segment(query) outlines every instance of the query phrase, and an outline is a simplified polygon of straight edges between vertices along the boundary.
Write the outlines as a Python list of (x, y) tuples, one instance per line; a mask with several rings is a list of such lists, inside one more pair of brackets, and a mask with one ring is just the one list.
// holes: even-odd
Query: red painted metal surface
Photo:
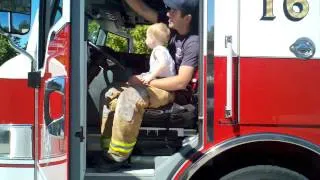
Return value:
[[(234, 91), (235, 98), (233, 100), (235, 111), (240, 110), (240, 124), (236, 125), (228, 124), (225, 118), (226, 90), (226, 57), (214, 57), (214, 125), (213, 129), (214, 144), (209, 144), (205, 142), (204, 147), (196, 154), (201, 155), (204, 154), (217, 144), (222, 143), (236, 137), (241, 136), (260, 133), (271, 133), (287, 135), (303, 139), (314, 144), (320, 145), (320, 109), (320, 98), (317, 94), (320, 90), (320, 84), (316, 83), (320, 81), (320, 76), (319, 72), (320, 64), (320, 60), (313, 60), (305, 61), (289, 59), (242, 58), (240, 61), (240, 76), (234, 75), (234, 83), (239, 83), (240, 97), (240, 102), (237, 101), (237, 90)], [(195, 155), (184, 163), (177, 173), (174, 179), (179, 179), (191, 164), (193, 159), (198, 157)], [(237, 113), (233, 118), (237, 121)]]
[[(320, 106), (320, 98), (316, 96), (320, 89), (320, 85), (315, 83), (320, 80), (319, 68), (320, 64), (317, 60), (306, 61), (287, 59), (270, 59), (252, 58), (248, 59), (242, 58), (240, 61), (240, 75), (238, 78), (240, 94), (239, 107), (240, 125), (236, 126), (221, 124), (221, 119), (224, 119), (224, 108), (226, 100), (226, 58), (222, 57), (215, 57), (214, 70), (214, 91), (215, 95), (214, 128), (214, 144), (220, 143), (234, 137), (241, 135), (246, 135), (258, 133), (276, 133), (290, 135), (304, 139), (315, 144), (320, 145), (320, 133), (319, 129), (320, 115), (318, 107)], [(292, 112), (292, 116), (285, 115)]]
[(34, 90), (28, 87), (26, 79), (0, 79), (0, 101), (1, 99), (0, 108), (0, 124), (34, 124)]
[(51, 93), (49, 98), (50, 108), (49, 106), (50, 117), (53, 119), (57, 119), (61, 117), (63, 114), (64, 116), (64, 110), (62, 105), (63, 103), (63, 95), (59, 93), (55, 92), (54, 92), (52, 93)]
[(241, 58), (240, 63), (240, 124), (264, 124), (291, 125), (311, 126), (316, 125), (320, 125), (320, 83), (320, 75), (319, 71), (320, 67), (320, 60), (314, 60), (282, 59), (272, 59), (262, 58), (258, 59), (254, 58)]

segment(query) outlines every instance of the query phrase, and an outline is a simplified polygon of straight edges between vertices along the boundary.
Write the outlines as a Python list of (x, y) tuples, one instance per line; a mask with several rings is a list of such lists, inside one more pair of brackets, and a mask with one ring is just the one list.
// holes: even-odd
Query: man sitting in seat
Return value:
[(103, 111), (103, 120), (101, 130), (101, 145), (104, 151), (102, 160), (98, 167), (100, 171), (109, 171), (116, 170), (126, 165), (126, 161), (130, 155), (136, 143), (143, 115), (145, 108), (158, 108), (174, 101), (174, 91), (186, 89), (192, 78), (194, 73), (198, 66), (199, 50), (199, 36), (197, 35), (198, 25), (197, 26), (199, 0), (164, 0), (165, 5), (168, 7), (168, 12), (157, 12), (149, 7), (141, 0), (126, 0), (127, 4), (140, 15), (151, 22), (161, 22), (168, 23), (169, 28), (171, 28), (171, 36), (168, 45), (169, 51), (175, 62), (176, 75), (164, 78), (151, 80), (147, 85), (142, 81), (136, 85), (128, 86), (121, 85), (110, 88), (106, 93)]

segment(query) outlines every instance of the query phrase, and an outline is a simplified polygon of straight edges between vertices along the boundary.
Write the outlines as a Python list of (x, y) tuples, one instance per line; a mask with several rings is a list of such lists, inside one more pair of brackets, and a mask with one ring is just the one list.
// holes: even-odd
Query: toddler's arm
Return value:
[(157, 65), (158, 65), (150, 74), (146, 75), (143, 79), (144, 79), (144, 83), (148, 84), (151, 80), (155, 79), (156, 77), (160, 75), (160, 74), (166, 67), (167, 66), (169, 65), (167, 61), (166, 60), (166, 55), (161, 51), (155, 51), (155, 55), (154, 53), (157, 63), (158, 61)]

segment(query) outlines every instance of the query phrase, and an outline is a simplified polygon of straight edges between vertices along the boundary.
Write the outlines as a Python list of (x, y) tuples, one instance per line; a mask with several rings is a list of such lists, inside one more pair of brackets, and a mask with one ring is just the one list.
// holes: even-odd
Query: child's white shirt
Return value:
[(142, 77), (152, 72), (158, 67), (160, 63), (157, 57), (155, 52), (160, 53), (162, 53), (164, 58), (165, 68), (158, 74), (157, 78), (169, 77), (172, 76), (176, 75), (175, 69), (175, 65), (174, 61), (169, 52), (167, 48), (159, 45), (154, 48), (153, 49), (150, 57), (149, 64), (150, 65), (149, 72), (140, 74)]

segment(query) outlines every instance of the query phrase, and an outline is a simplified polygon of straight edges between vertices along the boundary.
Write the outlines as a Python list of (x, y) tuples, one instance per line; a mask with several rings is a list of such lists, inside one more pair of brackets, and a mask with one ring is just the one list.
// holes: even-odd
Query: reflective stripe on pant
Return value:
[[(119, 94), (119, 88), (115, 88), (118, 92), (115, 93), (115, 89), (110, 89), (106, 94), (106, 107), (109, 109), (106, 111), (115, 111), (112, 127), (112, 133), (110, 133), (111, 128), (110, 126), (112, 119), (111, 113), (109, 113), (107, 118), (103, 117), (102, 121), (102, 139), (108, 139), (111, 135), (111, 141), (109, 146), (101, 145), (105, 150), (109, 147), (108, 155), (117, 161), (121, 161), (127, 159), (131, 153), (135, 145), (141, 124), (142, 119), (145, 108), (149, 107), (152, 108), (157, 108), (166, 105), (174, 100), (174, 93), (173, 93), (156, 88), (152, 87), (133, 86), (126, 88), (121, 88), (123, 91), (118, 98), (111, 98), (107, 95), (112, 95)], [(108, 92), (111, 90), (112, 92)]]

